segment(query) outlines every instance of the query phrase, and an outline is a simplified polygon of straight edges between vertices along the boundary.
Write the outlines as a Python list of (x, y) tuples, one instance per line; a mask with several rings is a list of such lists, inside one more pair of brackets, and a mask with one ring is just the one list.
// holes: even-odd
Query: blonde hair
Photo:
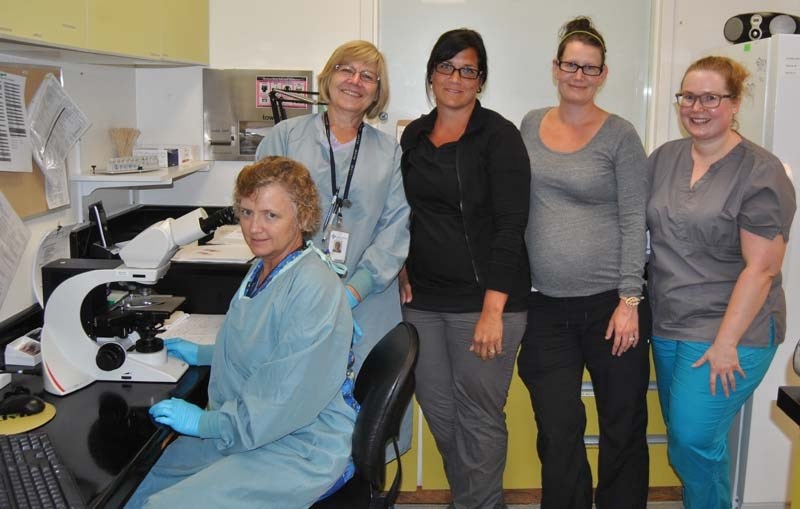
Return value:
[(696, 61), (690, 65), (684, 74), (681, 83), (681, 88), (688, 73), (693, 71), (702, 70), (715, 72), (721, 76), (725, 82), (729, 94), (736, 98), (741, 98), (744, 92), (744, 85), (749, 73), (746, 68), (736, 61), (727, 57), (719, 56), (707, 56)]
[[(736, 101), (740, 100), (745, 90), (745, 82), (750, 74), (748, 70), (738, 62), (727, 57), (719, 56), (707, 56), (692, 63), (687, 69), (681, 81), (681, 88), (683, 88), (683, 82), (688, 74), (693, 71), (708, 71), (715, 72), (723, 78), (724, 82), (732, 101)], [(731, 129), (735, 131), (739, 129), (739, 123), (734, 114), (731, 123)]]
[(361, 40), (356, 40), (342, 44), (333, 52), (318, 77), (318, 85), (320, 96), (323, 102), (330, 103), (329, 89), (332, 77), (336, 70), (335, 66), (340, 64), (356, 62), (361, 62), (368, 65), (376, 65), (379, 78), (377, 84), (376, 97), (365, 112), (366, 119), (375, 119), (388, 103), (389, 97), (388, 69), (384, 58), (380, 51), (370, 42)]
[(233, 198), (235, 211), (238, 217), (241, 211), (240, 207), (242, 198), (253, 197), (260, 189), (275, 184), (279, 185), (287, 192), (294, 207), (298, 224), (305, 240), (309, 239), (319, 227), (321, 220), (321, 210), (317, 188), (308, 171), (301, 163), (288, 158), (276, 156), (269, 156), (243, 168), (237, 177), (235, 184)]

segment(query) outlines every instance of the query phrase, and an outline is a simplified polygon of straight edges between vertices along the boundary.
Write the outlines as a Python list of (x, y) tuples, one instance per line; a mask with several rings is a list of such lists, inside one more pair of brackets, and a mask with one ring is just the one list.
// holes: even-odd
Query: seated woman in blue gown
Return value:
[(154, 419), (181, 434), (166, 450), (125, 507), (220, 507), (305, 508), (329, 490), (350, 468), (351, 439), (358, 405), (352, 399), (352, 379), (348, 379), (353, 322), (344, 287), (329, 261), (307, 240), (320, 225), (319, 196), (306, 168), (291, 159), (271, 156), (242, 169), (235, 184), (234, 201), (243, 236), (257, 259), (232, 300), (215, 345), (199, 345), (180, 339), (166, 340), (169, 353), (195, 365), (211, 365), (211, 373), (206, 410), (177, 398), (160, 402), (149, 409)]

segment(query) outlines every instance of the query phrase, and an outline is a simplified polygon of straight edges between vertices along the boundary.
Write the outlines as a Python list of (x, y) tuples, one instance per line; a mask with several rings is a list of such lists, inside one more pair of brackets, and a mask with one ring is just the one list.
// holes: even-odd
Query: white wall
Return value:
[[(692, 61), (711, 50), (728, 44), (723, 35), (724, 22), (733, 15), (751, 12), (780, 12), (800, 15), (800, 0), (722, 0), (703, 2), (688, 0), (664, 0), (656, 2), (660, 21), (658, 25), (660, 46), (656, 52), (657, 61), (653, 102), (655, 115), (651, 117), (651, 128), (648, 138), (650, 149), (668, 140), (681, 137), (674, 98), (685, 70)], [(775, 406), (778, 385), (799, 385), (800, 381), (791, 368), (790, 357), (798, 337), (790, 337), (778, 350), (772, 365), (763, 382), (754, 395), (752, 422), (743, 500), (746, 507), (783, 507), (783, 502), (790, 499), (793, 449), (800, 446), (800, 429)], [(800, 226), (795, 223), (793, 234), (795, 237)], [(789, 309), (789, 313), (798, 313), (798, 309)]]
[[(97, 163), (102, 167), (111, 155), (107, 128), (114, 126), (130, 127), (136, 125), (135, 76), (132, 68), (107, 67), (100, 66), (18, 58), (12, 55), (0, 55), (0, 61), (56, 66), (62, 66), (65, 89), (92, 121), (92, 125), (79, 144), (70, 154), (67, 161), (68, 171), (72, 174)], [(77, 216), (74, 206), (70, 205), (23, 221), (31, 235), (0, 311), (0, 321), (19, 312), (36, 302), (32, 287), (32, 272), (36, 246), (44, 234), (60, 225), (74, 224)], [(94, 193), (93, 198), (97, 196), (102, 198), (107, 211), (111, 212), (123, 206), (127, 199), (127, 193), (120, 191), (112, 192)], [(75, 195), (71, 193), (71, 203), (75, 202)]]
[[(335, 2), (325, 2), (318, 0), (298, 0), (290, 2), (265, 2), (261, 0), (210, 0), (210, 68), (288, 69), (311, 69), (316, 76), (336, 47), (346, 41), (356, 39), (374, 40), (374, 23), (375, 9), (372, 0), (347, 0)], [(137, 70), (137, 86), (138, 120), (143, 139), (154, 142), (202, 144), (202, 68), (178, 69)], [(166, 204), (230, 205), (233, 181), (244, 162), (217, 161), (210, 172), (195, 174), (178, 181), (170, 188), (139, 191), (140, 203)]]
[(607, 79), (596, 98), (600, 106), (630, 121), (642, 136), (646, 123), (646, 91), (648, 87), (648, 45), (650, 41), (650, 4), (641, 0), (605, 0), (601, 2), (588, 2), (584, 0), (562, 0), (548, 5), (544, 14), (540, 2), (520, 2), (516, 0), (475, 0), (468, 2), (434, 2), (423, 0), (381, 0), (379, 39), (381, 49), (387, 56), (391, 86), (391, 101), (387, 109), (388, 120), (381, 128), (393, 133), (397, 120), (416, 118), (432, 109), (426, 98), (425, 67), (430, 51), (437, 38), (445, 31), (460, 27), (473, 28), (482, 34), (488, 54), (488, 79), (479, 98), (483, 105), (496, 111), (517, 125), (530, 109), (555, 105), (559, 99), (551, 75), (551, 66), (559, 44), (558, 31), (563, 23), (578, 15), (589, 15), (604, 37), (607, 49), (606, 62), (609, 70)]

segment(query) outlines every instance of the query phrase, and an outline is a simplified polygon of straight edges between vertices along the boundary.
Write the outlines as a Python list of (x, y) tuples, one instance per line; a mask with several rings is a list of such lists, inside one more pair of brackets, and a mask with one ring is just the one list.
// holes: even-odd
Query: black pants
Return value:
[(585, 297), (551, 298), (536, 292), (530, 296), (528, 323), (518, 359), (519, 375), (529, 390), (538, 430), (537, 449), (542, 465), (542, 509), (589, 509), (592, 505), (592, 478), (583, 440), (586, 424), (585, 408), (581, 399), (582, 376), (586, 366), (591, 376), (600, 427), (598, 481), (596, 495), (597, 509), (646, 509), (649, 477), (649, 457), (646, 436), (647, 417), (646, 394), (649, 381), (649, 344), (651, 317), (646, 301), (639, 305), (640, 342), (620, 357), (611, 355), (613, 340), (604, 339), (609, 320), (619, 301), (617, 292), (613, 291)]

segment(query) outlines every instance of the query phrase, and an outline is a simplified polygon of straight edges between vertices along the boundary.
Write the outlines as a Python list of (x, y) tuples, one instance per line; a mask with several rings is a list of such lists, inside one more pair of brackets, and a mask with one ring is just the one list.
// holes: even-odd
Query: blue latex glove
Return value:
[(199, 345), (195, 343), (179, 338), (167, 338), (164, 342), (168, 354), (187, 363), (188, 364), (194, 366), (198, 365)]
[(350, 286), (346, 286), (346, 293), (348, 301), (348, 303), (351, 309), (355, 308), (360, 302), (353, 293), (353, 291)]
[(175, 431), (184, 435), (199, 436), (199, 424), (200, 418), (204, 412), (200, 407), (177, 398), (169, 398), (171, 399), (161, 401), (150, 408), (149, 412), (156, 422), (162, 424), (169, 426)]

